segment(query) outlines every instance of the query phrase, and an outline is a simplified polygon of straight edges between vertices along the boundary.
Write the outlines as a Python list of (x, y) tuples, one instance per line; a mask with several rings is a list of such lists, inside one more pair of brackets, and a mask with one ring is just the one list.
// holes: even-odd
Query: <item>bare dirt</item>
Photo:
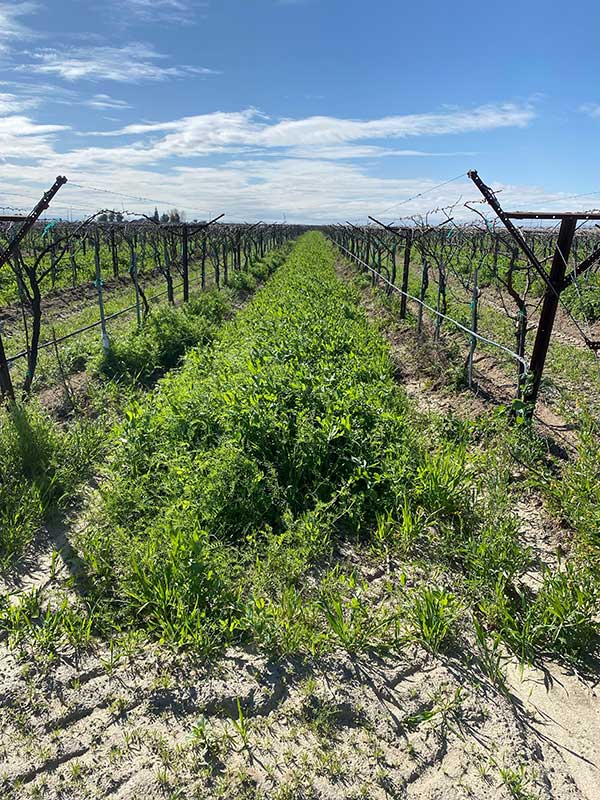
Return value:
[[(198, 660), (148, 645), (112, 651), (104, 644), (77, 659), (67, 652), (50, 663), (32, 660), (1, 644), (0, 649), (0, 786), (6, 798), (120, 798), (129, 800), (158, 797), (211, 798), (412, 798), (416, 800), (536, 798), (570, 800), (594, 800), (600, 754), (594, 733), (600, 720), (598, 690), (573, 674), (552, 666), (545, 673), (509, 667), (509, 693), (502, 693), (490, 684), (467, 649), (438, 658), (411, 644), (399, 656), (353, 655), (342, 650), (319, 658), (270, 659), (267, 655), (233, 648), (215, 659)], [(372, 573), (372, 585), (398, 580), (396, 565)], [(44, 562), (21, 583), (22, 590), (43, 585)], [(61, 584), (61, 570), (51, 582)]]

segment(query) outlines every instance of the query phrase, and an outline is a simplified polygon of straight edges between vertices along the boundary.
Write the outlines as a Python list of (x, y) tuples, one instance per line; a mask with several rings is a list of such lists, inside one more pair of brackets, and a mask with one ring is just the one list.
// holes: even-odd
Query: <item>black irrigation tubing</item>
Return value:
[[(101, 325), (102, 321), (100, 320), (90, 324), (51, 341), (42, 343), (38, 347), (39, 350), (49, 347), (67, 340)], [(130, 311), (135, 309), (137, 304), (134, 304), (104, 317), (106, 321), (113, 319)], [(10, 364), (28, 355), (29, 350), (24, 350), (17, 354), (6, 359), (6, 363)], [(168, 293), (168, 290), (164, 290), (148, 298), (150, 302)], [(183, 283), (173, 287), (174, 290), (182, 287)]]
[(402, 290), (361, 259), (356, 256), (340, 244), (336, 243), (336, 246), (342, 250), (357, 262), (363, 265), (373, 274), (379, 278), (393, 290), (422, 306), (437, 316), (450, 322), (470, 336), (499, 349), (505, 352), (523, 365), (527, 372), (528, 366), (526, 360), (508, 348), (493, 340), (479, 334), (450, 317), (438, 311), (416, 297)]

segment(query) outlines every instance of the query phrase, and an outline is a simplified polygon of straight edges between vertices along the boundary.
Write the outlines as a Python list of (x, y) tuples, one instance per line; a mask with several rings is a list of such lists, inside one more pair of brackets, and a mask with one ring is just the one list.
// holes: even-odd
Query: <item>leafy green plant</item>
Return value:
[(505, 764), (498, 767), (502, 786), (506, 788), (510, 796), (514, 800), (539, 800), (539, 794), (532, 792), (529, 787), (530, 781), (524, 765), (520, 764), (516, 768)]
[(411, 551), (427, 526), (428, 522), (423, 509), (412, 505), (407, 497), (404, 497), (399, 514), (395, 514), (390, 510), (385, 513), (377, 513), (376, 518), (376, 524), (373, 535), (374, 548), (379, 552), (395, 551), (405, 555)]
[(415, 484), (415, 490), (420, 501), (429, 512), (447, 518), (456, 518), (469, 513), (472, 503), (470, 483), (465, 479), (465, 467), (464, 450), (460, 448), (426, 453), (422, 465), (418, 468)]
[(252, 273), (242, 271), (238, 271), (229, 277), (228, 284), (230, 287), (239, 291), (253, 291), (256, 287), (257, 282), (256, 279)]
[(406, 611), (413, 635), (435, 654), (447, 645), (452, 635), (455, 623), (461, 611), (461, 604), (453, 593), (439, 587), (425, 586), (413, 590), (409, 597)]
[[(406, 404), (392, 379), (393, 370), (384, 342), (366, 320), (352, 291), (338, 282), (332, 270), (333, 254), (320, 235), (311, 234), (298, 244), (286, 264), (231, 322), (224, 326), (214, 349), (191, 348), (180, 373), (167, 375), (150, 401), (131, 406), (118, 435), (121, 444), (114, 458), (111, 477), (103, 488), (105, 519), (100, 527), (87, 531), (80, 544), (107, 619), (134, 620), (164, 640), (206, 647), (254, 632), (289, 646), (295, 636), (282, 633), (286, 611), (276, 598), (294, 598), (291, 587), (276, 586), (263, 574), (262, 557), (282, 559), (296, 571), (322, 550), (317, 539), (329, 540), (329, 517), (356, 530), (367, 528), (381, 502), (395, 503), (416, 460), (415, 442), (404, 419)], [(262, 610), (248, 604), (249, 571), (273, 593)], [(325, 535), (304, 521), (317, 507), (331, 508), (324, 520)], [(394, 467), (397, 451), (389, 442), (399, 443), (403, 461)], [(276, 548), (277, 541), (290, 542), (290, 547)], [(190, 577), (188, 563), (197, 567)]]
[[(127, 378), (147, 384), (152, 382), (167, 370), (176, 366), (186, 350), (193, 346), (207, 342), (214, 336), (214, 329), (210, 319), (198, 313), (191, 313), (187, 308), (181, 309), (163, 305), (153, 310), (146, 319), (142, 327), (131, 334), (113, 338), (110, 349), (101, 355), (98, 367), (101, 372), (110, 378)], [(191, 308), (196, 309), (197, 303)]]
[(239, 735), (243, 743), (244, 747), (248, 746), (250, 732), (251, 730), (251, 722), (245, 715), (242, 708), (239, 697), (236, 700), (238, 714), (238, 718), (233, 720), (233, 724)]
[(336, 592), (329, 590), (322, 594), (319, 603), (329, 627), (342, 646), (350, 652), (357, 652), (381, 647), (385, 639), (385, 633), (394, 621), (394, 615), (378, 613), (363, 600), (358, 592), (353, 593), (349, 600), (344, 602), (338, 588)]
[(93, 616), (82, 608), (77, 608), (66, 598), (51, 602), (45, 599), (43, 590), (34, 589), (26, 593), (23, 593), (16, 602), (7, 596), (0, 596), (0, 631), (6, 634), (13, 647), (23, 648), (27, 643), (49, 662), (55, 661), (66, 649), (74, 649), (76, 653), (86, 648), (91, 641), (93, 622)]
[(592, 272), (586, 276), (585, 280), (571, 285), (563, 294), (563, 301), (568, 309), (582, 319), (589, 321), (595, 321), (600, 319), (600, 275), (596, 272)]
[(89, 421), (81, 420), (67, 430), (61, 428), (33, 402), (26, 405), (13, 404), (0, 411), (0, 565), (7, 566), (22, 554), (47, 516), (62, 505), (85, 478), (91, 465), (104, 448), (104, 436), (102, 430)]
[(553, 510), (568, 525), (576, 532), (578, 545), (584, 560), (600, 567), (600, 426), (594, 416), (585, 412), (581, 417), (581, 427), (579, 438), (578, 457), (564, 465), (560, 479), (544, 486)]
[(504, 693), (508, 692), (504, 668), (504, 665), (507, 660), (507, 656), (503, 653), (501, 636), (496, 632), (489, 635), (477, 617), (473, 617), (473, 622), (476, 638), (478, 660), (482, 670), (492, 683)]
[(505, 614), (503, 634), (526, 660), (542, 652), (574, 659), (590, 653), (599, 644), (600, 626), (597, 617), (600, 595), (595, 577), (586, 569), (569, 562), (563, 570), (555, 572), (546, 571), (539, 592), (533, 600), (523, 597), (514, 615)]

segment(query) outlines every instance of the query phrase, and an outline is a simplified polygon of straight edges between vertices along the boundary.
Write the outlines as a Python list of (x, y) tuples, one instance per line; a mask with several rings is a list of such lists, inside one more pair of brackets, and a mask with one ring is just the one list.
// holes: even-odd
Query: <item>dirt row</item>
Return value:
[(412, 647), (399, 657), (356, 657), (342, 651), (318, 660), (270, 660), (264, 656), (231, 649), (211, 667), (149, 649), (114, 664), (105, 648), (75, 664), (57, 663), (50, 674), (26, 673), (3, 647), (0, 651), (0, 781), (6, 798), (45, 797), (139, 799), (151, 797), (221, 798), (386, 798), (507, 800), (512, 797), (560, 798), (564, 800), (594, 800), (599, 750), (582, 724), (592, 717), (591, 700), (595, 700), (593, 723), (600, 724), (596, 697), (569, 675), (555, 673), (552, 689), (545, 691), (542, 673), (513, 671), (510, 696), (501, 695), (474, 672), (460, 655), (438, 659)]

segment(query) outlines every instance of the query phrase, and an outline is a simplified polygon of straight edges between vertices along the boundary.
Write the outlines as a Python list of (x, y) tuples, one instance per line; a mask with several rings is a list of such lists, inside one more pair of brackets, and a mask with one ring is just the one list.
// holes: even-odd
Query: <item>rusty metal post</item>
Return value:
[(537, 400), (554, 321), (559, 302), (561, 289), (564, 284), (566, 269), (577, 225), (577, 218), (567, 217), (561, 222), (556, 249), (554, 255), (548, 282), (544, 297), (529, 370), (532, 377), (531, 386), (526, 389), (524, 401), (534, 406)]
[(403, 266), (401, 303), (400, 312), (400, 319), (406, 319), (407, 299), (406, 294), (408, 291), (408, 285), (411, 253), (413, 234), (412, 230), (408, 229), (406, 233), (404, 255), (404, 261)]
[(182, 267), (183, 289), (183, 301), (186, 302), (189, 300), (189, 261), (188, 238), (188, 228), (186, 224), (183, 225), (182, 248)]
[(2, 332), (3, 322), (0, 321), (0, 391), (4, 397), (8, 397), (10, 400), (14, 400), (14, 391), (11, 378), (7, 359), (2, 338)]

